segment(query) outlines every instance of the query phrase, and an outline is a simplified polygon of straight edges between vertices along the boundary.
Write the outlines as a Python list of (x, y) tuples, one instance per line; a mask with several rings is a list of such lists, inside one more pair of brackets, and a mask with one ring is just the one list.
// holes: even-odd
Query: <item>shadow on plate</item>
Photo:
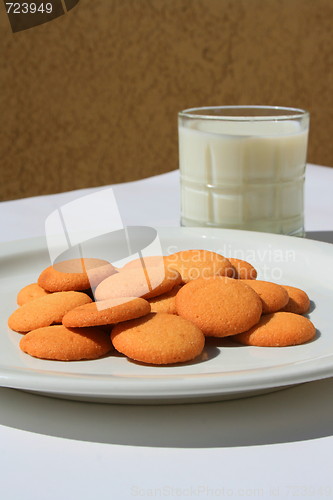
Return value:
[[(201, 354), (191, 361), (160, 365), (161, 367), (166, 368), (173, 368), (176, 366), (182, 366), (199, 364), (207, 361), (221, 355), (220, 351), (216, 346), (207, 344), (207, 341), (204, 349)], [(127, 361), (130, 363), (143, 366), (152, 366), (151, 364), (142, 362), (127, 358)], [(125, 357), (123, 355), (119, 354), (121, 357)], [(155, 365), (157, 369), (159, 365)]]
[(214, 348), (212, 347), (219, 348), (232, 348), (236, 347), (239, 348), (243, 347), (242, 344), (238, 343), (233, 340), (233, 336), (229, 336), (231, 337), (218, 338), (220, 337), (206, 337), (206, 346), (209, 346), (209, 348)]
[(310, 305), (309, 309), (307, 313), (308, 314), (312, 313), (316, 308), (316, 305), (314, 301), (310, 300)]
[(10, 389), (0, 389), (0, 424), (5, 426), (46, 435), (84, 441), (136, 446), (188, 448), (204, 448), (249, 446), (300, 441), (319, 438), (333, 435), (333, 378), (300, 385), (256, 397), (210, 403), (167, 405), (125, 405), (90, 403), (63, 400), (41, 396)]

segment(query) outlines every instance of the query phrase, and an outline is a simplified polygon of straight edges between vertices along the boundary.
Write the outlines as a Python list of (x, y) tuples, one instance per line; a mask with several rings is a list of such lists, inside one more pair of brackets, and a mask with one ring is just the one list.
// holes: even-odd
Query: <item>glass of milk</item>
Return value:
[(181, 186), (181, 224), (185, 226), (201, 226), (233, 228), (299, 236), (304, 236), (303, 195), (309, 124), (309, 112), (300, 109), (266, 106), (220, 106), (188, 109), (179, 113), (179, 154)]

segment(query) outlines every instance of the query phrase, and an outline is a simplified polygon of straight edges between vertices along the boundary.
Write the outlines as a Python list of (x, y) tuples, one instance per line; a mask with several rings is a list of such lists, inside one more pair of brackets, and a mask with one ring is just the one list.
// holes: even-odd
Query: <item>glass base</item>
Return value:
[(237, 225), (226, 225), (222, 226), (214, 224), (181, 217), (180, 224), (184, 227), (193, 227), (229, 229), (234, 229), (239, 230), (261, 232), (273, 234), (279, 234), (298, 237), (305, 237), (305, 232), (303, 222), (299, 217), (292, 223), (294, 221), (260, 221), (249, 224), (245, 224), (241, 226)]

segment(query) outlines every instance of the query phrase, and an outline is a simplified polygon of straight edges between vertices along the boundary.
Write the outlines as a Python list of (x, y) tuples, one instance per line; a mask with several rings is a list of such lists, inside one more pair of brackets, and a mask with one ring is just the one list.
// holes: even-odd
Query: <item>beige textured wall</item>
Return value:
[(333, 166), (333, 0), (81, 0), (78, 5), (65, 15), (43, 25), (13, 34), (2, 5), (0, 15), (1, 56), (0, 97), (1, 135), (0, 139), (1, 199), (10, 199), (136, 179), (168, 171), (177, 168), (177, 111), (186, 107), (221, 104), (267, 104), (306, 107), (312, 114), (309, 155), (309, 161)]

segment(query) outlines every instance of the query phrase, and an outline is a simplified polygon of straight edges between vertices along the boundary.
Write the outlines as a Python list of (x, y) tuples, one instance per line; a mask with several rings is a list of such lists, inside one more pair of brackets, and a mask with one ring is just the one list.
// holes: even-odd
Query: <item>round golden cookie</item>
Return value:
[(242, 283), (244, 283), (251, 287), (260, 297), (262, 301), (262, 314), (269, 314), (280, 310), (288, 303), (289, 299), (288, 293), (286, 289), (281, 286), (277, 284), (265, 281), (255, 280), (242, 280)]
[(124, 354), (129, 358), (138, 361), (150, 364), (162, 365), (188, 361), (193, 359), (199, 355), (203, 350), (205, 341), (203, 333), (192, 323), (175, 315), (163, 313), (151, 313), (145, 317), (120, 323), (114, 327), (111, 333), (111, 339), (116, 350)]
[(67, 327), (85, 327), (107, 325), (121, 322), (140, 317), (150, 313), (151, 309), (150, 305), (145, 299), (139, 298), (116, 298), (98, 302), (88, 303), (82, 306), (80, 306), (66, 313), (62, 320), (63, 325)]
[(181, 287), (179, 284), (170, 291), (160, 296), (149, 299), (148, 300), (151, 306), (151, 312), (167, 313), (172, 314), (177, 314), (176, 307), (176, 302), (175, 298), (177, 294)]
[(134, 269), (140, 267), (152, 267), (164, 265), (164, 257), (162, 256), (147, 256), (145, 257), (139, 258), (131, 261), (124, 265), (121, 270)]
[(169, 291), (181, 281), (181, 277), (177, 271), (173, 269), (162, 268), (160, 265), (155, 267), (139, 268), (124, 270), (106, 279), (98, 285), (95, 291), (95, 296), (96, 300), (105, 300), (118, 297), (141, 297), (146, 299), (160, 295)]
[(188, 283), (181, 288), (176, 296), (176, 305), (177, 313), (182, 317), (191, 321), (199, 327), (206, 336), (223, 337), (236, 334), (247, 330), (259, 321), (262, 311), (262, 306), (261, 301), (257, 293), (241, 281), (225, 277), (214, 277), (206, 279), (202, 278)]
[(302, 316), (287, 312), (276, 312), (262, 317), (259, 323), (247, 331), (237, 335), (232, 339), (242, 344), (246, 345), (266, 347), (281, 347), (302, 344), (314, 338), (316, 330), (314, 326), (310, 320)]
[(12, 313), (8, 320), (8, 325), (12, 330), (23, 333), (43, 327), (49, 326), (55, 323), (61, 323), (63, 316), (72, 309), (81, 305), (92, 302), (91, 298), (84, 293), (70, 291), (72, 292), (61, 292), (51, 293), (43, 297), (38, 298), (23, 305)]
[(104, 260), (92, 258), (86, 258), (82, 259), (73, 259), (54, 264), (43, 270), (38, 279), (38, 285), (50, 292), (71, 291), (80, 291), (95, 287), (102, 281), (109, 276), (117, 272), (113, 265)]
[(310, 300), (307, 294), (302, 290), (298, 288), (290, 286), (284, 285), (283, 284), (283, 288), (287, 290), (289, 296), (289, 300), (286, 306), (285, 306), (280, 310), (297, 314), (303, 314), (309, 311), (310, 305)]
[(165, 257), (165, 262), (167, 267), (177, 269), (181, 276), (183, 284), (193, 280), (200, 278), (209, 278), (216, 275), (232, 277), (234, 270), (228, 259), (214, 252), (206, 250), (186, 250), (177, 252)]
[(96, 359), (108, 353), (112, 348), (112, 346), (109, 335), (99, 328), (91, 328), (69, 329), (62, 325), (51, 326), (42, 328), (31, 331), (22, 338), (19, 345), (22, 351), (34, 357), (45, 359), (63, 361), (74, 361), (88, 359)]
[(229, 277), (233, 277), (235, 279), (249, 279), (253, 280), (257, 278), (257, 272), (255, 268), (248, 262), (247, 261), (235, 258), (231, 258), (229, 257), (228, 259), (232, 265), (234, 269), (234, 275)]
[(33, 283), (26, 286), (19, 291), (17, 297), (17, 304), (21, 306), (35, 299), (49, 294), (49, 292), (48, 292), (41, 287), (36, 283)]

